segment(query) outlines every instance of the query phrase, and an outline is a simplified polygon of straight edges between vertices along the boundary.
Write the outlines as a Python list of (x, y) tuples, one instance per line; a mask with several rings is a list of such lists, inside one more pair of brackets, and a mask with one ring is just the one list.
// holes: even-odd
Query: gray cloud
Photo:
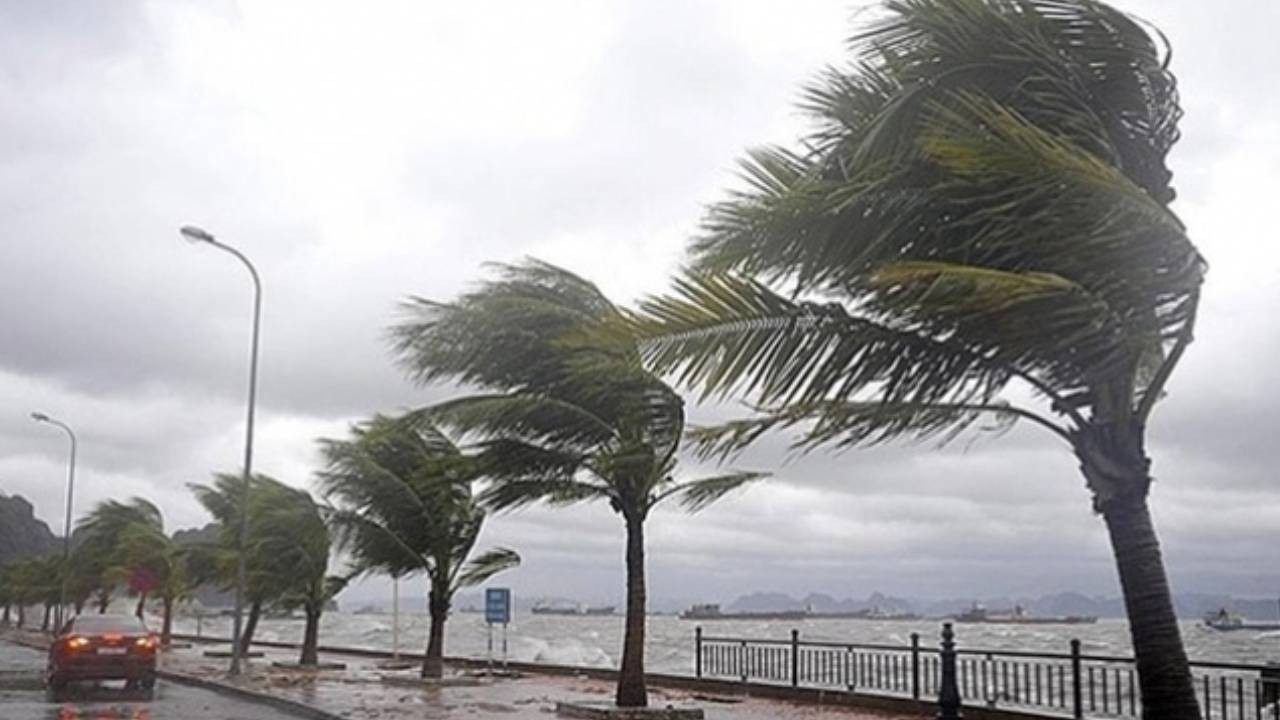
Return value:
[[(744, 147), (793, 139), (804, 124), (791, 107), (801, 84), (827, 62), (841, 62), (850, 8), (816, 0), (800, 3), (678, 2), (513, 5), (497, 16), (438, 5), (355, 15), (336, 5), (293, 16), (276, 4), (11, 3), (0, 10), (0, 248), (0, 488), (31, 497), (43, 518), (60, 518), (65, 442), (25, 416), (38, 408), (74, 423), (82, 436), (80, 510), (105, 497), (138, 494), (160, 501), (173, 527), (205, 522), (184, 487), (239, 464), (247, 354), (249, 283), (233, 258), (179, 240), (177, 225), (199, 223), (251, 255), (263, 275), (265, 294), (259, 454), (261, 468), (303, 486), (318, 464), (313, 438), (341, 433), (356, 418), (445, 397), (449, 388), (412, 388), (389, 360), (384, 332), (406, 294), (449, 298), (478, 276), (483, 262), (537, 255), (583, 272), (622, 302), (663, 289), (707, 203), (721, 198)], [(978, 437), (940, 451), (920, 445), (791, 457), (784, 437), (770, 437), (735, 463), (777, 476), (689, 519), (673, 509), (658, 512), (649, 527), (652, 591), (659, 596), (710, 600), (757, 588), (859, 594), (875, 590), (927, 594), (1116, 589), (1107, 541), (1070, 455), (1053, 436), (1023, 426), (1000, 438)], [(1185, 107), (1184, 139), (1172, 155), (1182, 214), (1212, 265), (1198, 337), (1151, 424), (1156, 516), (1177, 587), (1266, 593), (1274, 589), (1275, 444), (1280, 254), (1272, 245), (1269, 189), (1280, 168), (1280, 105), (1257, 84), (1277, 56), (1270, 38), (1280, 10), (1265, 0), (1235, 3), (1232, 14), (1198, 1), (1120, 3), (1159, 24), (1172, 39)], [(527, 561), (510, 579), (521, 591), (617, 601), (622, 588), (620, 523), (604, 506), (539, 510), (493, 518), (482, 543), (516, 546)], [(700, 422), (730, 416), (733, 405), (696, 407)], [(376, 580), (351, 592), (382, 592)], [(712, 468), (687, 461), (689, 476)]]

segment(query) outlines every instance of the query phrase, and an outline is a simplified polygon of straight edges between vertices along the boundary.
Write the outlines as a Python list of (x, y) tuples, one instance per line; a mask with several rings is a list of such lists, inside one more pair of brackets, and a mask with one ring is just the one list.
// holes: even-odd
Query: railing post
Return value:
[(1082, 676), (1081, 643), (1079, 639), (1072, 639), (1070, 644), (1071, 650), (1071, 660), (1073, 683), (1072, 695), (1073, 709), (1073, 718), (1079, 720), (1084, 717), (1084, 713), (1082, 697)]
[(914, 700), (919, 700), (921, 696), (921, 676), (919, 643), (920, 639), (919, 633), (913, 632), (911, 638), (912, 695)]
[(703, 646), (702, 629), (700, 625), (695, 628), (695, 677), (702, 678), (703, 672)]
[(939, 710), (936, 720), (961, 720), (962, 716), (960, 710), (961, 700), (957, 680), (955, 643), (952, 623), (943, 623), (940, 658), (941, 662), (941, 681), (938, 700)]
[(791, 634), (791, 683), (792, 687), (798, 687), (799, 683), (799, 633), (798, 629), (792, 629)]

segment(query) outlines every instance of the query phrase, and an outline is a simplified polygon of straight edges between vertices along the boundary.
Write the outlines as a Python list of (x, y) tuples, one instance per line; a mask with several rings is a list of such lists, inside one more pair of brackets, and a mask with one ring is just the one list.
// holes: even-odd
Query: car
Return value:
[(76, 616), (64, 626), (49, 651), (46, 681), (49, 691), (56, 694), (64, 690), (70, 683), (83, 681), (124, 680), (127, 689), (151, 693), (156, 681), (157, 639), (139, 618), (127, 615), (100, 614)]

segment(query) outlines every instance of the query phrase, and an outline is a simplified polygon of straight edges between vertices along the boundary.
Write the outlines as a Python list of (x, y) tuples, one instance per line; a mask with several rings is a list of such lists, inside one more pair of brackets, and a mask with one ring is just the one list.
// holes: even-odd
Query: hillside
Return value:
[(20, 496), (11, 496), (0, 493), (0, 563), (41, 554), (57, 549), (59, 545), (59, 538), (53, 534), (47, 524), (34, 516), (33, 507), (26, 499)]

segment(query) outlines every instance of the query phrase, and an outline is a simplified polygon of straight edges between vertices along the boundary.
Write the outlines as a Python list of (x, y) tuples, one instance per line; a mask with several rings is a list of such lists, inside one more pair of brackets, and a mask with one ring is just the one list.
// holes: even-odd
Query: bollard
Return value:
[(941, 662), (941, 681), (938, 698), (939, 712), (936, 720), (959, 720), (963, 717), (960, 712), (961, 700), (957, 681), (955, 645), (952, 624), (948, 622), (943, 624), (940, 658)]

